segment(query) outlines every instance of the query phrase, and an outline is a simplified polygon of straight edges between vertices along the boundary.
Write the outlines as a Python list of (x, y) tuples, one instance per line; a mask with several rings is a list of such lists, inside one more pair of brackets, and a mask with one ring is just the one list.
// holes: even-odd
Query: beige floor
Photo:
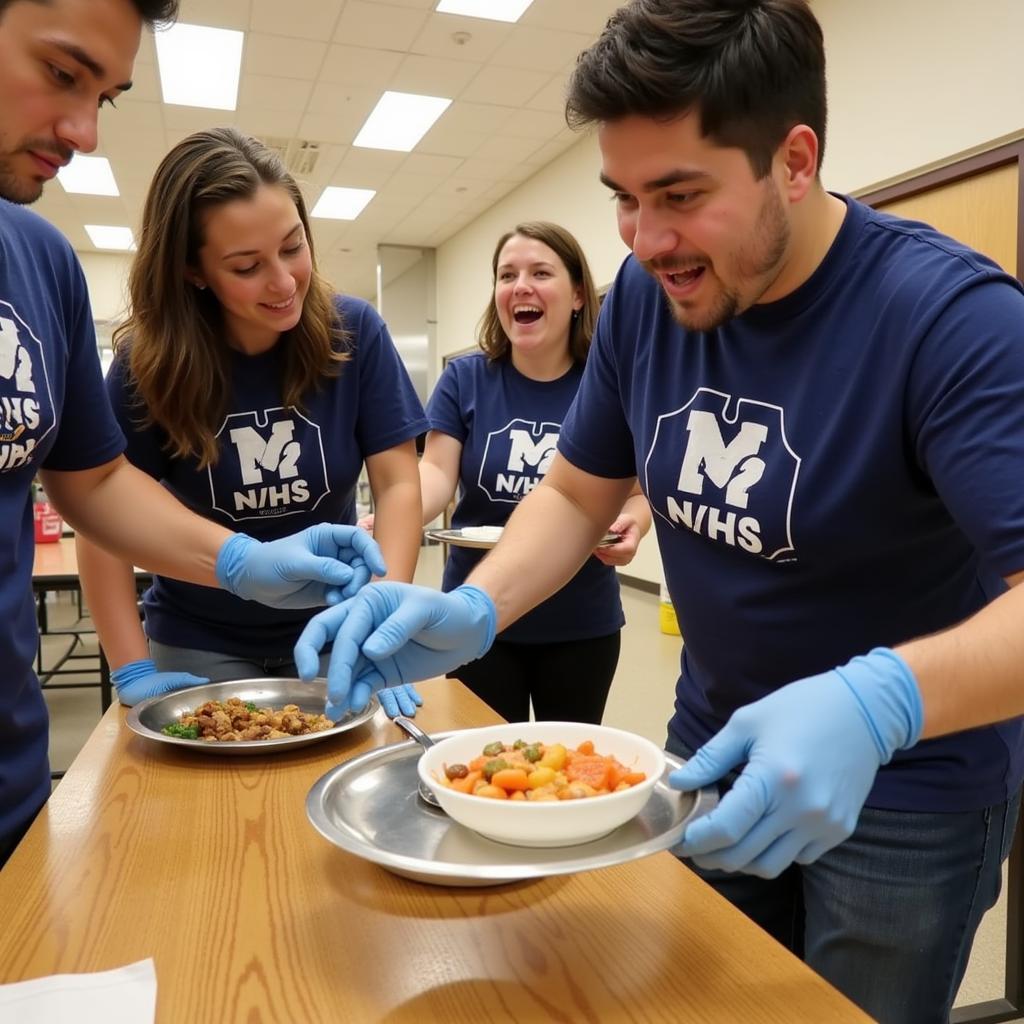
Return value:
[[(664, 742), (666, 722), (671, 714), (681, 641), (676, 637), (664, 636), (658, 629), (658, 597), (627, 587), (622, 590), (627, 623), (623, 633), (621, 657), (604, 718), (605, 723), (634, 731), (660, 744)], [(84, 687), (46, 693), (51, 712), (51, 759), (54, 770), (66, 768), (99, 719), (99, 690)], [(1006, 911), (1004, 898), (983, 921), (957, 1005), (1003, 997), (1004, 945)], [(416, 581), (431, 586), (439, 585), (441, 569), (440, 547), (423, 548)], [(77, 613), (65, 595), (52, 605), (52, 623), (68, 623)], [(48, 640), (43, 648), (46, 666), (67, 646), (66, 641)], [(95, 641), (88, 637), (84, 648), (95, 651)]]

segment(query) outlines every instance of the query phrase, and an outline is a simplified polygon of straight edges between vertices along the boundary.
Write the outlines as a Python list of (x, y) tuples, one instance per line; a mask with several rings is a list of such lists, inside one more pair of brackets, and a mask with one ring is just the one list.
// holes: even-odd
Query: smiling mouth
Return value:
[(538, 307), (530, 305), (519, 305), (513, 308), (513, 318), (516, 323), (525, 325), (534, 323), (542, 317), (542, 312)]
[(284, 311), (290, 308), (294, 304), (295, 296), (294, 294), (280, 303), (261, 303), (262, 306), (273, 311)]

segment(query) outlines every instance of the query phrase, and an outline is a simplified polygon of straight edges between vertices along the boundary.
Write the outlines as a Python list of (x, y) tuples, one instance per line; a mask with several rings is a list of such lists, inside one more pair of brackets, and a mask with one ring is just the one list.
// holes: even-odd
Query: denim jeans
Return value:
[[(292, 657), (249, 658), (195, 649), (166, 645), (150, 639), (149, 644), (151, 656), (159, 671), (181, 671), (208, 678), (213, 682), (229, 681), (238, 679), (276, 677), (285, 678), (299, 676)], [(330, 655), (329, 651), (320, 657), (320, 676), (326, 675)]]
[[(848, 839), (809, 866), (793, 865), (775, 880), (702, 869), (681, 857), (681, 861), (881, 1024), (947, 1024), (982, 915), (997, 902), (1001, 884), (1001, 865), (1008, 855), (1015, 829), (1021, 796), (1019, 789), (1008, 801), (976, 811), (949, 813), (862, 809), (856, 830)], [(670, 735), (665, 749), (684, 758), (692, 753)]]

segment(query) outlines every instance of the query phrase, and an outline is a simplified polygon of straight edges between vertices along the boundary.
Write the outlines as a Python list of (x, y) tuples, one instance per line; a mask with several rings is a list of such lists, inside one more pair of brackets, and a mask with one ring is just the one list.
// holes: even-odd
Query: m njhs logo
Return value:
[(293, 408), (272, 408), (259, 413), (255, 411), (228, 415), (218, 433), (222, 457), (208, 470), (213, 506), (234, 520), (282, 516), (314, 510), (329, 490), (320, 428)]
[(0, 471), (14, 470), (31, 461), (38, 445), (54, 425), (53, 405), (40, 342), (8, 303), (0, 302)]
[(659, 417), (652, 444), (645, 463), (646, 490), (655, 512), (676, 527), (684, 527), (711, 540), (772, 560), (795, 560), (795, 551), (791, 531), (791, 517), (800, 460), (789, 445), (785, 435), (783, 412), (781, 407), (701, 388), (684, 407)]
[(555, 454), (561, 424), (544, 423), (539, 425), (531, 421), (515, 419), (504, 427), (488, 435), (482, 462), (478, 483), (492, 501), (516, 503), (536, 487), (547, 471)]

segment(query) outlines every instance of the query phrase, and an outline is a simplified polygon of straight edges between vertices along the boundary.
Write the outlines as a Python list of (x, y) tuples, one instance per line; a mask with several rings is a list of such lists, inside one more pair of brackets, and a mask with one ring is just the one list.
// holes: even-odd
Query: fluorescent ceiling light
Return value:
[(353, 146), (407, 152), (412, 150), (424, 135), (451, 103), (451, 99), (390, 91), (386, 91), (382, 96), (355, 138)]
[(310, 215), (315, 218), (350, 220), (356, 219), (375, 194), (375, 190), (330, 186), (325, 188)]
[(516, 22), (531, 4), (533, 0), (440, 0), (435, 9), (438, 13), (446, 13), (506, 22)]
[(57, 177), (66, 192), (73, 193), (108, 196), (119, 196), (119, 191), (108, 159), (103, 157), (93, 157), (76, 154), (68, 165), (59, 170)]
[(167, 27), (161, 25), (155, 33), (155, 39), (163, 99), (165, 103), (223, 110), (236, 110), (244, 32), (177, 23)]
[(135, 245), (132, 230), (128, 227), (100, 225), (90, 225), (86, 224), (85, 229), (96, 248), (126, 251), (131, 251), (135, 249)]

